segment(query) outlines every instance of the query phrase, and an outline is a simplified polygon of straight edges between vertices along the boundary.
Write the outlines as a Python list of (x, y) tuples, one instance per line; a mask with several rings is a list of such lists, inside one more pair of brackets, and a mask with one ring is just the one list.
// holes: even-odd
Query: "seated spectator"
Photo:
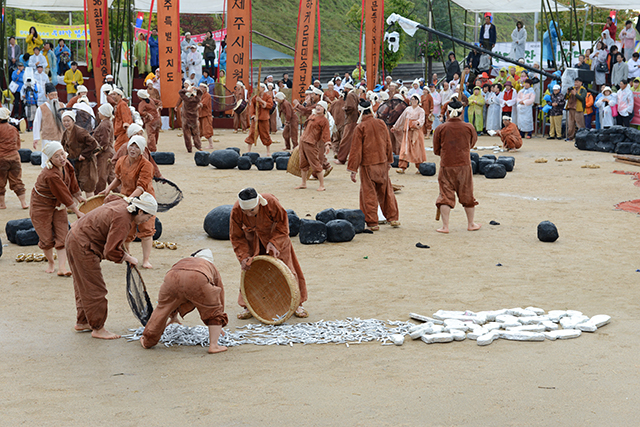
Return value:
[(590, 70), (590, 65), (585, 62), (585, 55), (580, 54), (578, 58), (578, 62), (574, 65), (574, 68), (586, 70)]

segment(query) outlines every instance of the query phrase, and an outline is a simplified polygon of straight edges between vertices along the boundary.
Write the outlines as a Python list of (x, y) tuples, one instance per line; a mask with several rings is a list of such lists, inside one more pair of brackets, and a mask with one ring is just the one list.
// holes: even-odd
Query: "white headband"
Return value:
[(110, 104), (106, 103), (105, 103), (98, 108), (99, 113), (108, 118), (111, 118), (113, 115), (113, 108)]
[(146, 213), (153, 215), (157, 214), (157, 203), (156, 199), (152, 195), (147, 192), (143, 192), (140, 196), (131, 198), (132, 197), (126, 197), (125, 199), (129, 204), (127, 210), (132, 214), (136, 209), (136, 208), (140, 209)]
[(206, 260), (212, 263), (213, 264), (214, 262), (213, 255), (211, 250), (207, 248), (208, 249), (203, 249), (197, 252), (193, 257), (201, 258)]
[(452, 108), (449, 104), (447, 107), (451, 117), (458, 117), (464, 110), (464, 106), (459, 107), (461, 108), (456, 109)]
[(67, 110), (62, 113), (61, 119), (63, 119), (66, 117), (70, 117), (75, 123), (76, 118), (76, 114), (75, 111), (71, 111)]
[(47, 170), (53, 168), (53, 165), (50, 160), (57, 152), (64, 149), (60, 142), (56, 141), (52, 141), (47, 144), (46, 144), (42, 150), (42, 153), (47, 156), (49, 160), (46, 163)]
[(142, 136), (138, 135), (133, 135), (130, 139), (127, 144), (127, 148), (134, 144), (137, 145), (141, 152), (144, 152), (147, 145), (146, 139)]
[(238, 201), (240, 206), (242, 210), (249, 210), (254, 209), (257, 205), (258, 207), (258, 203), (262, 206), (266, 206), (268, 202), (259, 193), (255, 198), (247, 200), (243, 200), (238, 197)]

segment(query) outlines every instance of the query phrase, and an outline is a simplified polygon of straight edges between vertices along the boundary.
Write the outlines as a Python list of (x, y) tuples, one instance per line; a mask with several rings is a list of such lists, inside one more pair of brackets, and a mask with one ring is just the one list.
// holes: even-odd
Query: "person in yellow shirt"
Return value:
[(29, 33), (26, 38), (27, 51), (30, 55), (34, 55), (34, 48), (36, 47), (40, 48), (43, 44), (43, 40), (38, 34), (34, 26), (32, 26), (29, 31)]
[(73, 61), (71, 63), (71, 68), (65, 72), (64, 78), (64, 82), (67, 88), (67, 102), (77, 93), (77, 85), (83, 85), (84, 81), (82, 73), (78, 70), (78, 66), (77, 62)]

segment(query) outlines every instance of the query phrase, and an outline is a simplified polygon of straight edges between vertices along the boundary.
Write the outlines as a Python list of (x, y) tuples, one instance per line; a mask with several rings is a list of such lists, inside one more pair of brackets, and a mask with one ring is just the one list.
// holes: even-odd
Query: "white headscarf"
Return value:
[(48, 160), (46, 163), (46, 168), (49, 169), (53, 168), (53, 165), (50, 160), (59, 150), (64, 150), (64, 149), (60, 142), (56, 141), (51, 141), (43, 147), (42, 152), (43, 154), (47, 156)]
[(142, 153), (143, 152), (144, 152), (147, 145), (146, 139), (143, 137), (139, 135), (135, 135), (130, 138), (130, 139), (127, 145), (128, 149), (132, 144), (136, 144)]
[(108, 103), (101, 105), (98, 109), (99, 113), (108, 118), (111, 118), (113, 115), (113, 107), (109, 104)]
[(257, 197), (247, 200), (243, 200), (238, 197), (239, 204), (242, 210), (249, 210), (254, 209), (257, 205), (258, 207), (258, 203), (262, 206), (266, 206), (268, 203), (266, 199), (264, 199), (258, 192)]
[(140, 99), (149, 99), (149, 94), (147, 90), (139, 90), (138, 89), (137, 94)]
[(11, 113), (8, 109), (4, 108), (0, 108), (0, 120), (8, 120), (9, 118)]
[(213, 264), (214, 262), (213, 255), (211, 250), (207, 248), (208, 249), (202, 249), (200, 250), (195, 254), (192, 256), (195, 257), (205, 259)]
[(127, 135), (130, 139), (131, 138), (144, 129), (139, 125), (137, 123), (133, 123), (128, 127), (127, 131)]
[(126, 209), (132, 214), (136, 209), (136, 208), (140, 209), (146, 213), (153, 215), (157, 214), (157, 202), (155, 198), (150, 194), (144, 191), (140, 196), (136, 197), (128, 197), (124, 198), (130, 205)]
[(70, 117), (75, 123), (76, 117), (76, 112), (71, 110), (67, 110), (62, 113), (61, 119), (63, 119), (66, 117)]

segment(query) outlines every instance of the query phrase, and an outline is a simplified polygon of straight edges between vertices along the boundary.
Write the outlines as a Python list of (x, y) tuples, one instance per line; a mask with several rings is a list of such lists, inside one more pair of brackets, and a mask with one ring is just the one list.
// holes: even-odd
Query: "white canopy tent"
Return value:
[[(7, 0), (6, 8), (10, 8), (38, 10), (56, 12), (71, 12), (84, 10), (84, 0)], [(198, 2), (184, 0), (180, 2), (180, 13), (187, 14), (224, 14), (225, 0), (211, 0), (204, 2)], [(149, 12), (151, 5), (151, 0), (135, 0), (134, 7), (136, 11)], [(154, 1), (154, 12), (157, 12), (157, 5), (160, 0)], [(113, 0), (108, 0), (109, 7)]]
[[(225, 0), (210, 0), (202, 2), (182, 0), (180, 3), (180, 14), (223, 14), (225, 10)], [(151, 0), (135, 0), (135, 5), (134, 7), (136, 11), (149, 12), (151, 7)], [(158, 3), (163, 0), (156, 0), (154, 3), (154, 12), (156, 12)]]
[(623, 1), (619, 0), (580, 0), (585, 3), (601, 9), (622, 10), (636, 10), (640, 11), (640, 1), (636, 0)]
[[(7, 0), (6, 8), (26, 9), (56, 12), (63, 12), (84, 11), (84, 4), (83, 0)], [(108, 0), (109, 7), (113, 0)]]
[[(528, 0), (451, 0), (464, 9), (470, 12), (479, 13), (489, 12), (494, 13), (533, 13), (541, 11), (541, 2)], [(569, 11), (569, 8), (563, 5), (558, 3), (556, 8), (560, 12)], [(556, 2), (549, 0), (552, 9), (555, 13), (556, 7)]]

